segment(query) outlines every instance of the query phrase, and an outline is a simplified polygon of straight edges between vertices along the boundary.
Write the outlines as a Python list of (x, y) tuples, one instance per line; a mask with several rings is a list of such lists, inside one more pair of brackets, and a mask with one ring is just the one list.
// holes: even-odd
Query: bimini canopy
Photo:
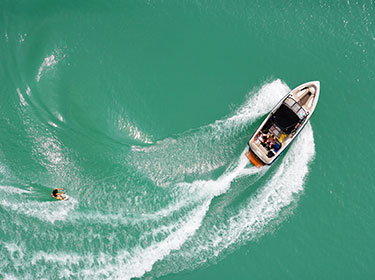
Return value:
[(295, 127), (300, 121), (301, 119), (297, 116), (295, 112), (286, 105), (283, 103), (274, 114), (273, 117), (273, 122), (282, 130), (287, 133), (291, 133)]
[(305, 110), (302, 107), (299, 103), (292, 98), (290, 97), (288, 97), (284, 102), (284, 104), (292, 110), (301, 120), (305, 118), (306, 114)]

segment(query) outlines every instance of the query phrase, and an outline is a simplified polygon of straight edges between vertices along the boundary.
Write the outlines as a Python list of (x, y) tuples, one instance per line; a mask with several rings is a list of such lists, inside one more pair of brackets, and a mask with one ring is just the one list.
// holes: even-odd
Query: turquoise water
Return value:
[[(73, 1), (2, 1), (0, 5), (0, 130), (0, 279), (296, 279), (374, 279), (375, 211), (373, 124), (375, 76), (374, 1), (312, 1), (301, 3), (294, 1), (217, 1), (90, 1), (84, 4)], [(321, 82), (320, 100), (311, 121), (289, 149), (273, 166), (256, 170), (244, 156), (249, 137), (280, 98), (291, 89), (313, 79)], [(54, 187), (63, 187), (72, 198), (65, 202), (52, 201), (49, 195)]]

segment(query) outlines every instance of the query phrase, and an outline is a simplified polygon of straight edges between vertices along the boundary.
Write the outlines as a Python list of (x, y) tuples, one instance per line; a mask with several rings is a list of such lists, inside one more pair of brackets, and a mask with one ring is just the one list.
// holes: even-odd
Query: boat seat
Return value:
[(274, 144), (274, 145), (273, 149), (275, 153), (277, 153), (281, 147), (281, 143), (278, 141), (277, 140)]
[(312, 94), (313, 93), (309, 92), (303, 96), (299, 101), (299, 103), (301, 106), (305, 106), (303, 105), (307, 104), (308, 100), (311, 98)]
[(310, 96), (310, 97), (306, 103), (306, 107), (310, 109), (312, 107), (314, 98), (312, 97), (314, 96)]
[(301, 91), (296, 92), (295, 97), (296, 95), (297, 100), (300, 100), (305, 94), (308, 90), (308, 88), (304, 88), (300, 90)]

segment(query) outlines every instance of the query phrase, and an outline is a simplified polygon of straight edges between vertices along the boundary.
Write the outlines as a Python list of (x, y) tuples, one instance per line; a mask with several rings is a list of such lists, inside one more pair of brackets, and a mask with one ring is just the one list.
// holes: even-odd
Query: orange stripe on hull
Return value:
[(259, 168), (265, 165), (264, 164), (249, 148), (248, 152), (246, 152), (246, 156), (255, 167)]

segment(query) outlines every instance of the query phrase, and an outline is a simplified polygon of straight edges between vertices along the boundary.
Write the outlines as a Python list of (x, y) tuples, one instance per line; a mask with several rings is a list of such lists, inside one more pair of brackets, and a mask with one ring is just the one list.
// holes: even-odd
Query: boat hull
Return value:
[(245, 154), (246, 156), (252, 164), (258, 168), (259, 168), (265, 165), (254, 153), (250, 148)]
[(281, 99), (275, 107), (271, 111), (250, 139), (248, 143), (249, 151), (245, 154), (253, 165), (259, 168), (265, 165), (271, 165), (283, 152), (290, 145), (307, 123), (315, 109), (318, 101), (320, 90), (320, 83), (316, 81), (302, 84), (291, 91)]

